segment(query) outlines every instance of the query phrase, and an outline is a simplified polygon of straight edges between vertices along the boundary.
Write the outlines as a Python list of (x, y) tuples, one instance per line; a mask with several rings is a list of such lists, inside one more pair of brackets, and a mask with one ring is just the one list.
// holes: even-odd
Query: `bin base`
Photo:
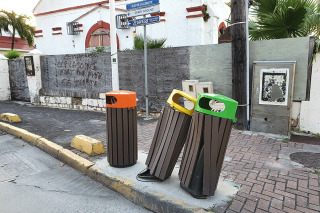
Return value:
[(193, 191), (187, 187), (182, 183), (180, 181), (180, 186), (185, 190), (191, 194), (194, 198), (201, 199), (205, 199), (209, 196), (200, 194), (195, 194), (194, 191)]
[(162, 182), (163, 181), (150, 173), (150, 169), (148, 168), (146, 168), (146, 169), (140, 172), (137, 176), (139, 178), (147, 180), (156, 181)]
[(136, 164), (136, 162), (131, 164), (125, 165), (113, 165), (109, 163), (109, 164), (111, 167), (120, 168), (124, 168), (132, 166)]

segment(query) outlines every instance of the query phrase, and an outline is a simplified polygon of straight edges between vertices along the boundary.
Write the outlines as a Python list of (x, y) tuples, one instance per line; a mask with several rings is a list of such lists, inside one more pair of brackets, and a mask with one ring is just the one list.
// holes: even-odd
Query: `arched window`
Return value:
[(99, 28), (92, 32), (90, 39), (88, 48), (89, 47), (95, 47), (106, 46), (110, 46), (110, 31), (104, 28)]
[[(99, 21), (91, 27), (88, 32), (86, 37), (85, 46), (86, 49), (102, 46), (110, 46), (110, 24), (107, 23), (102, 21)], [(116, 36), (117, 40), (117, 49), (120, 49), (119, 39), (118, 36)]]

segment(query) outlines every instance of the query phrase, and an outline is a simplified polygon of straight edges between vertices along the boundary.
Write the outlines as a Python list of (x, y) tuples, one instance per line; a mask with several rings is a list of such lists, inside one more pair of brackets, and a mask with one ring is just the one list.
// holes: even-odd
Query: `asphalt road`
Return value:
[(58, 160), (43, 152), (39, 149), (30, 145), (26, 142), (0, 131), (0, 213), (40, 213), (44, 212), (48, 213), (55, 212), (62, 213), (67, 212), (88, 213), (93, 212), (97, 213), (110, 212), (117, 212), (144, 213), (149, 211), (127, 200), (115, 192), (90, 179), (81, 173), (62, 163)]

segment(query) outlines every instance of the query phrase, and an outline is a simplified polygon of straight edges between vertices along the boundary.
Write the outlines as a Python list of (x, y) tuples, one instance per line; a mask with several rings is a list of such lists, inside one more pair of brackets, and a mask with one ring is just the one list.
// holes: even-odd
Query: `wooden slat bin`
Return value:
[(126, 167), (131, 166), (135, 164), (138, 158), (137, 139), (137, 120), (136, 97), (136, 93), (128, 91), (114, 91), (106, 93), (106, 106), (107, 134), (107, 156), (109, 164), (114, 167)]
[[(200, 198), (204, 198), (208, 196), (213, 196), (217, 187), (222, 165), (230, 135), (233, 121), (237, 121), (234, 117), (237, 106), (237, 102), (229, 98), (223, 96), (211, 94), (199, 94), (195, 110), (188, 133), (185, 147), (179, 173), (180, 185), (195, 197)], [(221, 101), (225, 107), (224, 109), (214, 109), (209, 104), (211, 100)]]
[(191, 120), (194, 109), (187, 109), (179, 105), (178, 102), (179, 98), (184, 97), (191, 100), (195, 105), (196, 99), (188, 94), (178, 90), (174, 90), (170, 96), (167, 101), (172, 108), (167, 107), (163, 107), (161, 114), (159, 118), (153, 140), (147, 157), (146, 164), (148, 166), (150, 175), (151, 175), (161, 180), (165, 180), (167, 178), (171, 176), (172, 172), (184, 145), (188, 130)]

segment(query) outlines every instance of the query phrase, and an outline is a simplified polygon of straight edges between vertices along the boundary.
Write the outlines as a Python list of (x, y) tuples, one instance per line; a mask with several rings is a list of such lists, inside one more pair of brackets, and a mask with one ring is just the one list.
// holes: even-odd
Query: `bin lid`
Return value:
[[(174, 89), (168, 99), (167, 102), (171, 107), (182, 113), (188, 114), (188, 115), (192, 116), (192, 115), (194, 111), (195, 106), (197, 99), (190, 95), (182, 91)], [(186, 108), (181, 106), (178, 102), (179, 102), (179, 98), (181, 98), (181, 97), (185, 98), (193, 102), (194, 106), (192, 109), (186, 109)]]
[(106, 95), (106, 107), (113, 108), (132, 108), (136, 107), (136, 93), (131, 91), (121, 90), (117, 90), (119, 91), (114, 91), (108, 92), (104, 95)]
[[(210, 93), (199, 93), (198, 96), (197, 102), (195, 108), (196, 111), (206, 114), (211, 115), (218, 117), (224, 118), (231, 119), (235, 122), (238, 120), (235, 117), (236, 112), (238, 104), (238, 102), (232, 99), (222, 95)], [(213, 109), (210, 105), (210, 100), (215, 100), (223, 103), (225, 108), (221, 112), (219, 109), (215, 111)]]

